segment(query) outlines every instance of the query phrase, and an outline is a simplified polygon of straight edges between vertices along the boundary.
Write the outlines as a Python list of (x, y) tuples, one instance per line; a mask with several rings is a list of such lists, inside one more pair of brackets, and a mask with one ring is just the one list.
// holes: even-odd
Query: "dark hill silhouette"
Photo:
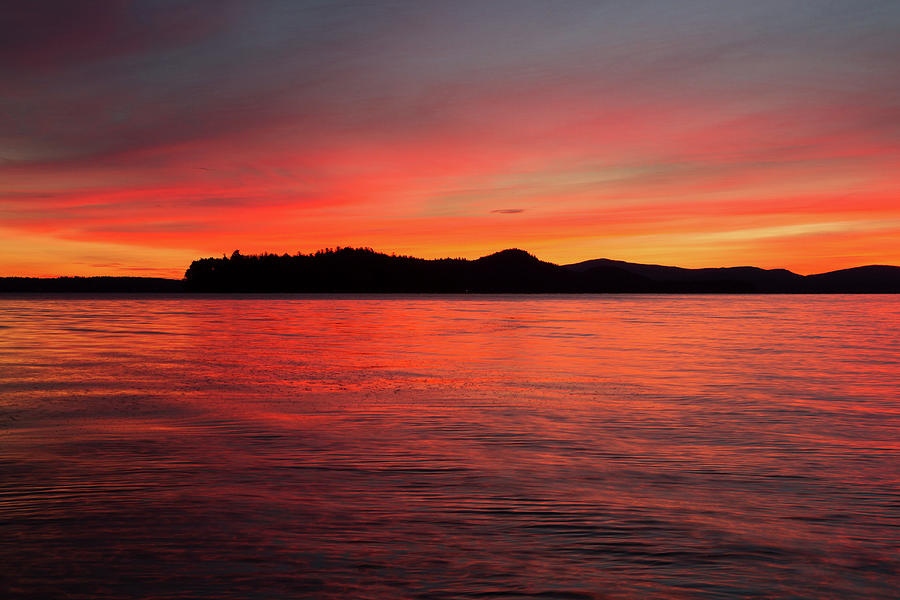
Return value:
[(900, 267), (885, 265), (869, 265), (807, 276), (804, 283), (806, 291), (822, 293), (900, 293)]
[(595, 259), (564, 266), (568, 269), (577, 272), (586, 272), (599, 267), (615, 267), (650, 280), (659, 291), (678, 292), (707, 291), (732, 292), (803, 292), (804, 277), (784, 269), (764, 269), (746, 266), (739, 267), (691, 269), (659, 265), (632, 263), (607, 259)]
[(469, 272), (467, 279), (469, 289), (488, 292), (539, 292), (578, 291), (577, 279), (557, 265), (539, 260), (534, 256), (520, 249), (508, 249), (478, 259), (466, 265)]

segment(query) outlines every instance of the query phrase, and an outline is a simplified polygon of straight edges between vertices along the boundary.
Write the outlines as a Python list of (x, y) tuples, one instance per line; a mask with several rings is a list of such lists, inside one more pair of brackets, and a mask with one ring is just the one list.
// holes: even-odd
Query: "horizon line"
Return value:
[[(345, 246), (338, 245), (307, 252), (297, 251), (293, 253), (268, 251), (243, 253), (237, 248), (229, 254), (224, 252), (219, 256), (203, 256), (192, 259), (191, 264), (195, 261), (201, 260), (229, 258), (236, 253), (246, 257), (271, 255), (276, 256), (313, 256), (317, 254), (347, 250), (369, 251), (374, 253), (392, 257), (407, 258), (430, 261), (453, 260), (474, 261), (493, 255), (512, 250), (524, 252), (540, 261), (562, 267), (566, 267), (599, 260), (654, 267), (674, 268), (688, 270), (751, 268), (769, 271), (785, 271), (805, 277), (855, 269), (866, 267), (900, 267), (900, 266), (886, 263), (869, 263), (817, 272), (801, 273), (785, 267), (760, 267), (749, 263), (745, 264), (693, 267), (687, 267), (657, 262), (642, 262), (605, 257), (590, 258), (571, 262), (555, 262), (543, 259), (533, 252), (519, 247), (509, 247), (482, 255), (475, 258), (468, 258), (461, 256), (446, 256), (434, 258), (427, 258), (404, 253), (376, 249), (369, 246)], [(113, 274), (84, 275), (80, 274), (56, 275), (0, 275), (0, 279), (54, 279), (77, 278), (116, 278), (161, 279), (176, 281), (184, 280), (184, 272), (180, 278), (161, 275)], [(130, 271), (170, 271), (170, 269), (133, 267)], [(185, 274), (190, 265), (184, 268)]]

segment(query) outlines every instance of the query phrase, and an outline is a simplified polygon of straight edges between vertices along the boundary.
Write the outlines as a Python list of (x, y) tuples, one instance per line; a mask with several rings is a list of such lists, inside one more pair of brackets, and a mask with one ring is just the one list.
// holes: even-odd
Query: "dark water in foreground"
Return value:
[(152, 298), (0, 297), (0, 596), (62, 598), (560, 598), (897, 598), (900, 572), (900, 296), (593, 296), (439, 297), (248, 297)]

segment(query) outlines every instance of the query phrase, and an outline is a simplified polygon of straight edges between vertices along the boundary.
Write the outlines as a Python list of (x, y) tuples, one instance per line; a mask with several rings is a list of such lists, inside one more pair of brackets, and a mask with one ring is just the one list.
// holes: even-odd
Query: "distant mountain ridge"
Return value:
[(750, 266), (694, 269), (602, 259), (559, 265), (540, 260), (524, 250), (508, 249), (476, 259), (429, 259), (383, 254), (367, 248), (336, 248), (309, 254), (281, 254), (242, 255), (236, 250), (230, 257), (204, 258), (193, 261), (182, 280), (134, 277), (0, 278), (0, 292), (40, 293), (59, 292), (179, 293), (183, 292), (264, 293), (900, 293), (900, 266), (871, 265), (806, 276), (783, 269), (763, 269)]
[(608, 259), (596, 259), (563, 266), (568, 269), (579, 272), (587, 272), (596, 267), (616, 267), (647, 278), (653, 281), (677, 283), (702, 281), (715, 282), (724, 282), (739, 281), (752, 282), (757, 285), (767, 285), (790, 286), (802, 281), (804, 277), (784, 269), (764, 269), (749, 266), (693, 269), (660, 265), (633, 263)]
[(900, 293), (900, 286), (898, 282), (900, 267), (888, 265), (869, 265), (819, 274), (806, 276), (807, 289), (811, 291), (826, 291), (832, 293)]
[(608, 259), (595, 259), (563, 266), (564, 268), (583, 273), (599, 267), (615, 267), (646, 278), (670, 291), (690, 291), (694, 288), (700, 288), (718, 285), (743, 287), (749, 292), (768, 293), (900, 293), (900, 267), (885, 265), (873, 265), (844, 269), (815, 275), (803, 276), (784, 269), (765, 269), (749, 266), (693, 269), (660, 265), (633, 263)]

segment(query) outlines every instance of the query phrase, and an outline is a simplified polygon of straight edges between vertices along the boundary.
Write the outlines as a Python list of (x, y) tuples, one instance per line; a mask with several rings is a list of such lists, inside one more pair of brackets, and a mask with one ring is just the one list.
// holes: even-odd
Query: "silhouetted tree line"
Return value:
[(192, 263), (185, 276), (188, 291), (247, 292), (432, 292), (436, 293), (566, 291), (574, 291), (576, 278), (558, 266), (542, 262), (522, 251), (509, 250), (474, 261), (459, 259), (442, 259), (432, 260), (379, 253), (369, 248), (340, 248), (321, 250), (313, 254), (279, 255), (271, 254), (243, 255), (236, 251), (229, 257), (200, 259)]
[(327, 292), (512, 293), (676, 292), (753, 292), (753, 287), (742, 281), (658, 282), (614, 265), (597, 265), (582, 271), (542, 261), (520, 249), (508, 249), (476, 260), (454, 259), (425, 259), (379, 253), (369, 248), (338, 248), (309, 254), (281, 255), (272, 254), (244, 255), (237, 250), (229, 257), (200, 259), (192, 263), (185, 276), (186, 290), (209, 292)]
[[(193, 262), (185, 275), (187, 289), (191, 291), (244, 292), (424, 292), (428, 293), (505, 292), (555, 292), (610, 291), (620, 288), (613, 279), (601, 280), (570, 271), (557, 265), (541, 261), (524, 251), (515, 249), (502, 251), (476, 260), (448, 259), (431, 260), (378, 253), (369, 248), (338, 248), (322, 250), (313, 254), (279, 255), (271, 254), (243, 255), (236, 251), (229, 257), (201, 259)], [(619, 278), (632, 279), (627, 273), (619, 272)]]
[(474, 260), (458, 259), (425, 259), (379, 253), (369, 248), (338, 248), (307, 254), (275, 254), (243, 255), (236, 250), (230, 257), (200, 259), (193, 262), (185, 275), (186, 290), (198, 292), (277, 292), (490, 293), (803, 293), (900, 292), (900, 266), (869, 266), (810, 276), (802, 276), (783, 269), (768, 270), (752, 267), (697, 269), (646, 265), (601, 259), (563, 266), (541, 261), (523, 250), (509, 249)]

